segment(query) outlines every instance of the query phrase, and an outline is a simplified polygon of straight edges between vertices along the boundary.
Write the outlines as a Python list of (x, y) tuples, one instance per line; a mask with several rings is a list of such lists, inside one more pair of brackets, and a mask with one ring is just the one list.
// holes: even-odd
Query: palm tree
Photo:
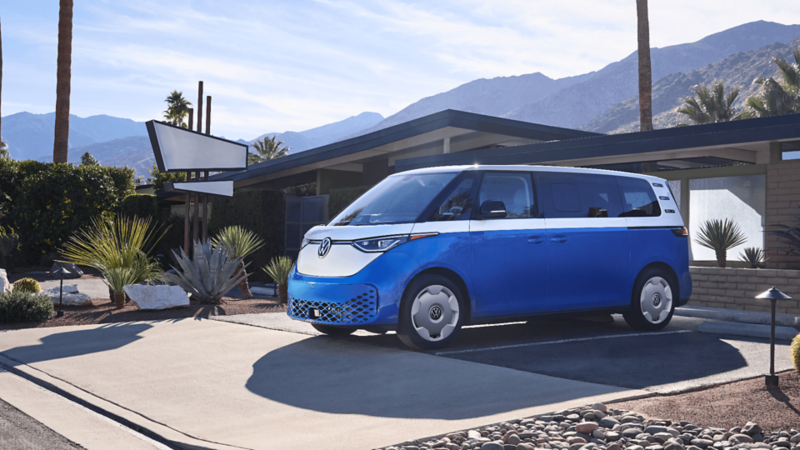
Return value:
[(796, 63), (791, 64), (780, 58), (773, 58), (781, 73), (782, 83), (771, 77), (767, 78), (759, 77), (753, 81), (762, 87), (759, 93), (747, 99), (748, 112), (753, 116), (766, 117), (800, 112), (800, 46), (792, 51)]
[(168, 103), (168, 107), (164, 114), (165, 119), (170, 123), (177, 126), (181, 126), (185, 128), (184, 118), (188, 115), (188, 111), (191, 103), (184, 98), (182, 92), (175, 90), (164, 100)]
[[(0, 31), (0, 99), (1, 99), (2, 87), (3, 64), (2, 53), (2, 41), (1, 37), (2, 35)], [(4, 154), (1, 152), (5, 151), (5, 155), (8, 155), (7, 149), (7, 145), (5, 145), (5, 143), (0, 142), (0, 144), (4, 144), (6, 148), (0, 148), (0, 155)], [(0, 121), (1, 119), (1, 113), (0, 115)], [(0, 130), (1, 132), (1, 128), (0, 126)], [(0, 135), (1, 137), (1, 133), (0, 131)], [(0, 124), (1, 126), (1, 121)]]
[(652, 115), (652, 76), (650, 54), (649, 31), (648, 8), (647, 0), (636, 0), (637, 8), (637, 19), (638, 51), (639, 85), (640, 127), (640, 131), (648, 131), (653, 130)]
[(56, 103), (53, 162), (66, 164), (68, 156), (69, 122), (71, 79), (71, 54), (72, 34), (73, 0), (60, 0), (58, 32), (57, 81), (57, 98)]
[(733, 104), (739, 93), (741, 87), (734, 87), (725, 95), (724, 81), (713, 80), (711, 87), (703, 83), (692, 87), (696, 95), (682, 98), (685, 105), (676, 111), (685, 115), (696, 124), (714, 123), (731, 121), (740, 118), (741, 113), (734, 108)]
[(257, 154), (251, 153), (248, 154), (249, 163), (252, 164), (285, 156), (289, 154), (290, 148), (284, 145), (284, 142), (276, 140), (277, 136), (276, 134), (271, 137), (265, 137), (259, 141), (258, 140), (252, 144), (253, 148), (256, 150)]

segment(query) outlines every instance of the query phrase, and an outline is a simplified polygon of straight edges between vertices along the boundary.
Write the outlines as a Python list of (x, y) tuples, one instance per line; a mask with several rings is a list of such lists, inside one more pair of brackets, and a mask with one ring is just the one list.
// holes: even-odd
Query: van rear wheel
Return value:
[(331, 326), (327, 325), (312, 323), (312, 327), (318, 331), (324, 334), (335, 337), (347, 336), (355, 332), (356, 328)]
[(652, 331), (663, 329), (671, 320), (675, 308), (674, 295), (677, 295), (676, 285), (671, 276), (658, 268), (651, 268), (642, 272), (635, 283), (629, 312), (622, 314), (628, 325), (637, 330)]
[(400, 305), (398, 329), (398, 336), (404, 344), (414, 349), (421, 350), (441, 349), (449, 345), (455, 338), (460, 331), (463, 320), (463, 296), (458, 287), (448, 278), (438, 275), (430, 274), (417, 278), (407, 288)]

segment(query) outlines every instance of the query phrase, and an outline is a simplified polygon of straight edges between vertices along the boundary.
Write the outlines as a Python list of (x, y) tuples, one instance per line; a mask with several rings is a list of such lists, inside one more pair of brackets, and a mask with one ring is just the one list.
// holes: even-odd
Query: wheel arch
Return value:
[(408, 280), (403, 291), (403, 296), (404, 298), (410, 285), (418, 278), (427, 275), (439, 275), (449, 279), (451, 281), (458, 287), (464, 297), (464, 305), (467, 313), (463, 315), (462, 325), (466, 325), (469, 324), (471, 318), (472, 304), (471, 297), (466, 283), (460, 275), (454, 271), (443, 267), (431, 267), (421, 271)]
[(678, 276), (674, 269), (668, 264), (660, 261), (656, 261), (648, 264), (641, 269), (634, 280), (631, 291), (631, 298), (633, 298), (634, 292), (636, 288), (636, 285), (639, 279), (644, 272), (649, 269), (654, 268), (664, 271), (668, 275), (670, 276), (672, 281), (675, 285), (675, 290), (679, 298), (680, 296), (680, 281)]

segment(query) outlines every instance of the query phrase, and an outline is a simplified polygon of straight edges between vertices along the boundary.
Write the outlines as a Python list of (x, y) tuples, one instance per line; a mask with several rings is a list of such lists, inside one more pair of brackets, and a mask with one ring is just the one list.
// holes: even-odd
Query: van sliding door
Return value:
[(628, 279), (631, 249), (626, 219), (620, 216), (623, 210), (618, 187), (614, 176), (581, 173), (540, 172), (535, 175), (536, 187), (539, 193), (547, 230), (548, 278), (547, 301), (549, 311), (568, 311), (624, 305), (630, 303), (631, 287)]

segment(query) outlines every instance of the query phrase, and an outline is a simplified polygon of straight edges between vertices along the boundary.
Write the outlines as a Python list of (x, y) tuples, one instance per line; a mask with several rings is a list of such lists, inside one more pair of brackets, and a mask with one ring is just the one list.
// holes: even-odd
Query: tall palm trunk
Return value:
[(650, 54), (648, 7), (647, 0), (637, 0), (638, 46), (639, 90), (640, 122), (640, 131), (647, 131), (653, 130), (652, 115), (652, 76)]
[(53, 161), (59, 163), (66, 163), (68, 155), (69, 122), (71, 79), (71, 54), (72, 34), (73, 0), (60, 0), (58, 35), (57, 82), (54, 141)]
[[(1, 106), (2, 88), (2, 81), (3, 69), (2, 48), (2, 34), (0, 30), (0, 104)], [(0, 123), (0, 141), (2, 141), (2, 133), (1, 122)], [(0, 113), (0, 121), (1, 121), (1, 111)]]

